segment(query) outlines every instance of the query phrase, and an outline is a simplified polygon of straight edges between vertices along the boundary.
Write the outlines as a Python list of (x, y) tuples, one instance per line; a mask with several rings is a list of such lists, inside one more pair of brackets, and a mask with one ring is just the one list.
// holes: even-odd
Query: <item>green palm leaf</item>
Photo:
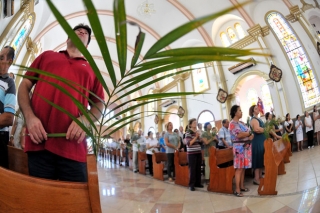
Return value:
[(121, 77), (123, 77), (126, 70), (127, 56), (127, 34), (126, 17), (124, 0), (114, 0), (114, 16), (115, 34), (117, 47), (118, 57), (120, 67)]
[(54, 15), (61, 26), (67, 34), (74, 44), (79, 50), (90, 64), (96, 76), (101, 83), (107, 94), (110, 96), (110, 93), (105, 81), (104, 80), (99, 69), (90, 53), (76, 34), (65, 19), (57, 9), (54, 5), (51, 0), (47, 0), (48, 5)]
[[(97, 42), (101, 51), (101, 53), (108, 71), (111, 81), (114, 88), (116, 85), (116, 77), (114, 68), (112, 62), (108, 46), (107, 45), (99, 18), (96, 10), (92, 2), (91, 1), (83, 0), (88, 12), (87, 15), (88, 18), (93, 31)], [(97, 78), (100, 80), (104, 81), (102, 77), (102, 79)]]

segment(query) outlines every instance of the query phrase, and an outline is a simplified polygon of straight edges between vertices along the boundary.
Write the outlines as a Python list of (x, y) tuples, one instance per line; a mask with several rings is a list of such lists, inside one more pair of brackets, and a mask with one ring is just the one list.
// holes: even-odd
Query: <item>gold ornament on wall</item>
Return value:
[(180, 118), (184, 118), (183, 117), (185, 113), (185, 111), (184, 108), (182, 106), (179, 106), (177, 114)]
[(225, 103), (227, 99), (228, 95), (228, 93), (224, 90), (220, 88), (219, 87), (218, 93), (216, 98), (218, 102), (223, 103)]
[(282, 70), (277, 67), (276, 66), (272, 64), (270, 67), (270, 70), (269, 75), (270, 79), (271, 79), (276, 82), (279, 82), (281, 80), (282, 76)]
[(159, 120), (159, 119), (158, 115), (155, 115), (154, 122), (156, 124), (158, 124)]

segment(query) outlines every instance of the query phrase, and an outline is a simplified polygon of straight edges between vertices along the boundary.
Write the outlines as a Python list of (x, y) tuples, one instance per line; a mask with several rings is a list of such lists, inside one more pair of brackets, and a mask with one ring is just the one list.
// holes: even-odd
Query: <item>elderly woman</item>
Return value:
[(213, 136), (211, 132), (211, 130), (212, 126), (211, 126), (210, 122), (208, 122), (204, 124), (204, 130), (206, 130), (202, 133), (201, 138), (205, 145), (204, 146), (204, 151), (205, 169), (205, 179), (208, 180), (210, 175), (209, 158), (209, 151), (210, 147), (214, 146), (215, 148), (216, 144), (216, 136)]
[(243, 196), (242, 192), (246, 192), (250, 190), (244, 187), (244, 181), (245, 169), (251, 168), (251, 144), (249, 143), (253, 138), (253, 136), (246, 125), (239, 120), (242, 116), (242, 111), (239, 105), (233, 105), (230, 111), (230, 115), (232, 119), (229, 125), (229, 129), (231, 137), (231, 141), (233, 142), (234, 166), (235, 170), (235, 184), (236, 188), (234, 192), (234, 196), (241, 197)]
[(307, 111), (305, 111), (304, 116), (305, 114), (304, 125), (305, 123), (306, 132), (308, 140), (308, 148), (314, 148), (313, 139), (314, 135), (313, 126), (313, 121), (311, 117)]

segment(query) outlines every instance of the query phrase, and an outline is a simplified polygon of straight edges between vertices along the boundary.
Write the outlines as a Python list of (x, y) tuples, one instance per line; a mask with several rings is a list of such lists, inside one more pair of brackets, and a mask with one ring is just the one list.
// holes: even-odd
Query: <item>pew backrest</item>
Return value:
[(215, 155), (216, 157), (216, 165), (219, 165), (224, 163), (229, 162), (233, 160), (233, 150), (231, 149), (216, 149)]
[[(33, 177), (13, 171), (8, 170), (0, 167), (0, 182), (6, 184), (1, 184), (0, 191), (0, 212), (9, 212), (13, 213), (24, 212), (32, 213), (41, 212), (72, 212), (76, 213), (80, 212), (87, 213), (101, 213), (100, 197), (99, 192), (98, 177), (96, 159), (95, 155), (87, 155), (87, 168), (88, 182), (86, 183), (67, 182), (42, 179)], [(8, 147), (9, 152), (15, 154), (9, 156), (9, 162), (14, 163), (15, 167), (14, 168), (20, 171), (25, 171), (29, 169), (23, 168), (23, 164), (19, 166), (19, 162), (27, 162), (27, 154), (22, 150), (12, 147)], [(17, 155), (21, 157), (21, 159), (16, 159)]]
[(158, 152), (160, 153), (154, 153), (156, 161), (156, 163), (160, 163), (164, 161), (167, 161), (167, 157), (166, 153), (162, 153)]
[(7, 146), (8, 148), (8, 154), (9, 170), (23, 174), (28, 175), (29, 175), (28, 166), (28, 158), (27, 154), (20, 149), (16, 148), (12, 146)]
[(179, 157), (179, 164), (182, 165), (187, 165), (188, 163), (187, 152), (180, 152), (178, 153)]

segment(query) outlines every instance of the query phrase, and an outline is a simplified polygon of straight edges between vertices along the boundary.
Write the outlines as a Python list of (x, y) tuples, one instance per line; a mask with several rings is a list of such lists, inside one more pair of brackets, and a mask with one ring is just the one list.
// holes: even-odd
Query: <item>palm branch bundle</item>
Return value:
[[(75, 33), (65, 18), (59, 11), (53, 3), (53, 0), (47, 0), (46, 2), (59, 23), (73, 43), (81, 52), (90, 64), (97, 78), (101, 83), (107, 95), (107, 99), (101, 100), (105, 108), (101, 113), (104, 116), (100, 119), (93, 117), (89, 110), (71, 95), (66, 88), (74, 90), (80, 93), (83, 90), (88, 90), (73, 82), (52, 74), (45, 71), (22, 66), (27, 70), (35, 72), (43, 76), (48, 76), (54, 79), (58, 79), (62, 84), (57, 84), (49, 81), (45, 82), (64, 92), (76, 106), (89, 123), (84, 123), (75, 116), (71, 114), (63, 108), (43, 98), (49, 104), (66, 114), (80, 126), (85, 131), (87, 136), (91, 139), (93, 151), (96, 156), (99, 151), (99, 146), (103, 137), (111, 135), (133, 122), (143, 119), (142, 113), (131, 113), (136, 109), (144, 106), (147, 104), (172, 98), (178, 98), (190, 95), (200, 94), (195, 92), (174, 92), (151, 94), (144, 95), (131, 99), (130, 95), (142, 89), (149, 87), (157, 82), (174, 75), (180, 75), (192, 71), (191, 66), (195, 64), (216, 61), (244, 61), (245, 56), (270, 56), (270, 54), (260, 53), (255, 50), (242, 50), (220, 47), (192, 47), (178, 48), (167, 50), (165, 48), (196, 28), (236, 9), (247, 3), (228, 8), (216, 13), (211, 14), (190, 21), (178, 27), (165, 35), (153, 44), (144, 54), (143, 58), (139, 60), (145, 39), (145, 34), (136, 23), (127, 20), (125, 5), (125, 0), (113, 0), (113, 12), (117, 53), (120, 70), (117, 74), (112, 62), (111, 53), (107, 43), (97, 11), (92, 0), (82, 0), (87, 12), (87, 17), (103, 57), (103, 62), (110, 77), (111, 83), (106, 83), (94, 59), (88, 50)], [(127, 29), (127, 24), (135, 25), (139, 27), (139, 32), (136, 38), (134, 55), (129, 63), (127, 53), (127, 42), (128, 38)], [(26, 78), (33, 78), (33, 80), (44, 81), (43, 79), (35, 77), (22, 76)], [(64, 136), (61, 133), (49, 135), (52, 137)], [(178, 70), (174, 73), (164, 75), (164, 73), (172, 70)], [(151, 112), (159, 114), (165, 114), (165, 112), (155, 110)], [(96, 107), (89, 98), (84, 96), (90, 103), (92, 107)], [(132, 140), (136, 139), (136, 135), (132, 132)], [(114, 103), (118, 103), (122, 103), (113, 108)], [(139, 83), (138, 87), (133, 86)], [(116, 76), (121, 76), (118, 80)], [(153, 76), (158, 78), (152, 79)], [(114, 116), (110, 116), (112, 112)]]

